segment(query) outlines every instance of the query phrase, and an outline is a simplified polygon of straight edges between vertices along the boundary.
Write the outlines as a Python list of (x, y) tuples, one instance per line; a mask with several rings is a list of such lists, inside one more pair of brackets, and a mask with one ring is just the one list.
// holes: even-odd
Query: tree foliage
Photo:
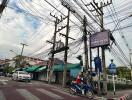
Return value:
[(26, 56), (17, 55), (17, 56), (12, 59), (15, 61), (15, 67), (18, 68), (22, 68), (29, 63), (27, 63), (27, 62), (23, 60), (25, 57)]
[[(119, 78), (126, 78), (128, 80), (132, 79), (131, 78), (131, 70), (127, 67), (122, 66), (118, 66), (117, 69), (116, 76), (117, 74)], [(108, 75), (109, 74), (112, 74), (110, 73), (109, 73), (109, 69), (107, 67), (106, 71)]]
[(3, 73), (12, 73), (15, 69), (15, 68), (7, 66), (6, 66), (3, 71), (5, 72)]
[(125, 78), (129, 80), (131, 79), (131, 71), (128, 67), (120, 66), (118, 67), (117, 68), (117, 74), (119, 78)]

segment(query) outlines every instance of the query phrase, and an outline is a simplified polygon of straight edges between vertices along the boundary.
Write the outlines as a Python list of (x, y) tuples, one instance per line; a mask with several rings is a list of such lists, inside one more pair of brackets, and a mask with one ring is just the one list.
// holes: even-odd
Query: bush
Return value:
[[(128, 89), (132, 89), (132, 84), (115, 84), (116, 91), (117, 90), (121, 90)], [(108, 90), (113, 90), (113, 83), (108, 83), (107, 86)]]

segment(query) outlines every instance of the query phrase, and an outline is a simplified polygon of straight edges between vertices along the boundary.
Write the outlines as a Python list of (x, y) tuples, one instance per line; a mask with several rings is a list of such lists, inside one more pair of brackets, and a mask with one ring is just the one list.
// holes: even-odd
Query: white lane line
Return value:
[(2, 91), (0, 91), (0, 100), (6, 100), (6, 99)]
[(53, 90), (61, 93), (72, 97), (75, 98), (79, 96), (75, 96), (63, 91), (58, 89), (51, 89)]
[(8, 84), (6, 82), (2, 81), (0, 82), (4, 85)]
[(0, 81), (7, 81), (9, 80), (4, 79), (1, 79)]
[(40, 99), (25, 89), (16, 89), (16, 91), (20, 93), (20, 95), (24, 97), (26, 100), (40, 100)]
[(51, 92), (44, 89), (36, 89), (39, 91), (47, 95), (55, 100), (57, 100), (64, 99), (64, 98)]

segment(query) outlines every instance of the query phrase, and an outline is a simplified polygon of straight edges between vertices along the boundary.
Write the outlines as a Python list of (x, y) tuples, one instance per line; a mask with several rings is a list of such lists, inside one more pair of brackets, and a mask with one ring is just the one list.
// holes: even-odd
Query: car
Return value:
[(21, 81), (26, 81), (30, 82), (31, 80), (31, 75), (28, 73), (24, 71), (17, 71), (13, 73), (12, 76), (12, 80)]
[(3, 72), (0, 72), (0, 76), (3, 76)]

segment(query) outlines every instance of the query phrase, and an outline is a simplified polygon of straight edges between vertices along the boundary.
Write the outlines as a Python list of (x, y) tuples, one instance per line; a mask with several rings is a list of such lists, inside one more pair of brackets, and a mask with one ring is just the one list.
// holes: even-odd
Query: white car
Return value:
[(23, 81), (30, 81), (31, 79), (31, 75), (28, 73), (24, 71), (17, 71), (13, 73), (12, 76), (12, 80)]

